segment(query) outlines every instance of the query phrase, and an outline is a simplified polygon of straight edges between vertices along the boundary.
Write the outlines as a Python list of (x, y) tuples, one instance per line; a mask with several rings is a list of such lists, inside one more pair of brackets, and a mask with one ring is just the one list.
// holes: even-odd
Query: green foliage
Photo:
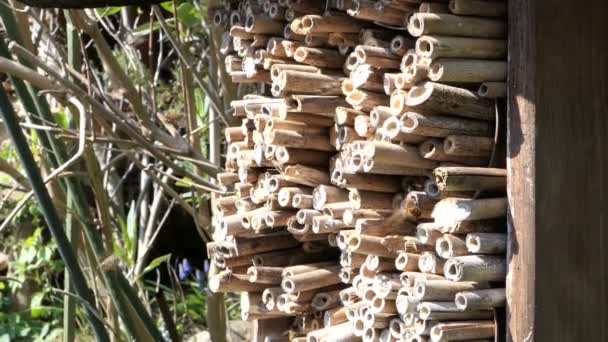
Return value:
[(110, 7), (100, 8), (96, 9), (96, 13), (101, 17), (104, 17), (113, 15), (119, 13), (122, 9), (124, 7), (116, 6), (108, 6)]
[(142, 272), (143, 273), (136, 275), (136, 280), (138, 280), (142, 278), (145, 274), (154, 270), (158, 268), (160, 265), (169, 261), (171, 257), (171, 254), (167, 254), (154, 259), (145, 268)]
[[(63, 308), (60, 300), (52, 295), (52, 285), (56, 279), (63, 271), (63, 264), (56, 254), (56, 247), (53, 241), (46, 242), (39, 227), (33, 234), (22, 242), (21, 248), (15, 248), (15, 259), (11, 264), (10, 272), (6, 280), (0, 283), (0, 341), (56, 341), (62, 333), (60, 326)], [(17, 296), (25, 297), (31, 296), (28, 308), (22, 308), (14, 301)]]
[[(42, 230), (39, 228), (35, 230), (34, 234), (23, 241), (22, 247), (19, 251), (16, 259), (11, 265), (11, 276), (16, 279), (21, 283), (27, 280), (33, 281), (37, 284), (44, 285), (54, 275), (60, 272), (63, 268), (63, 264), (56, 254), (56, 246), (53, 240), (45, 243), (42, 237)], [(11, 287), (15, 291), (21, 284), (12, 281)], [(32, 211), (35, 206), (30, 206)]]

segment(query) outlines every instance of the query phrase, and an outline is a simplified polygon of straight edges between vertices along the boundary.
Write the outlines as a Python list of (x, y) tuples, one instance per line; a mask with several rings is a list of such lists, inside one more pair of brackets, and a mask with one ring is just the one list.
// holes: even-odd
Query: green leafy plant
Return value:
[[(0, 341), (54, 341), (63, 333), (60, 324), (63, 310), (60, 299), (53, 295), (52, 287), (63, 273), (63, 263), (57, 255), (55, 242), (44, 240), (41, 228), (37, 228), (33, 235), (24, 240), (20, 248), (16, 248), (16, 259), (12, 262), (9, 275), (0, 284)], [(16, 303), (16, 298), (25, 297), (30, 303)], [(22, 309), (23, 304), (30, 304)]]

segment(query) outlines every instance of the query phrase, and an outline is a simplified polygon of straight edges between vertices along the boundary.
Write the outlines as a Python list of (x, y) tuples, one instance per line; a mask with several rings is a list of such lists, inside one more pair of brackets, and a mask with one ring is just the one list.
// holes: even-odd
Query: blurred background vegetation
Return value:
[[(208, 330), (213, 341), (227, 341), (226, 320), (240, 319), (238, 298), (207, 293), (206, 282), (209, 273), (205, 245), (212, 233), (211, 199), (222, 190), (212, 179), (221, 168), (221, 130), (230, 120), (226, 106), (237, 94), (226, 81), (217, 48), (221, 42), (207, 23), (208, 12), (217, 2), (176, 0), (150, 6), (110, 7), (84, 10), (44, 9), (25, 6), (14, 0), (0, 0), (0, 108), (3, 120), (0, 131), (0, 341), (81, 341), (96, 340), (127, 341), (182, 341)], [(83, 279), (71, 277), (67, 270), (77, 270)], [(55, 213), (60, 225), (53, 225), (49, 213)], [(50, 195), (51, 204), (41, 200), (44, 192)], [(38, 178), (46, 184), (41, 189), (34, 186)], [(32, 156), (35, 165), (28, 164), (26, 156)], [(65, 257), (71, 253), (76, 257), (74, 262)]]

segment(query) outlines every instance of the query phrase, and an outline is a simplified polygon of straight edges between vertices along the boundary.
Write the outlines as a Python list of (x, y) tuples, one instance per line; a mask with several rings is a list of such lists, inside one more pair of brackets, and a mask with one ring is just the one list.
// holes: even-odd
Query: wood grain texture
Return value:
[(537, 38), (536, 74), (537, 114), (537, 228), (536, 250), (537, 266), (536, 331), (537, 341), (608, 341), (608, 296), (608, 253), (606, 213), (608, 208), (606, 179), (608, 156), (608, 42), (605, 38), (608, 26), (605, 16), (608, 11), (608, 3), (601, 0), (585, 1), (585, 15), (578, 13), (576, 3), (561, 0), (557, 3), (545, 1), (536, 4)]
[(532, 21), (535, 20), (531, 2), (525, 0), (510, 0), (509, 5), (509, 13), (517, 13), (509, 18), (509, 73), (508, 77), (509, 93), (507, 127), (507, 157), (508, 181), (507, 188), (509, 201), (508, 222), (509, 236), (508, 257), (508, 271), (506, 284), (507, 298), (507, 340), (515, 342), (532, 341), (533, 337), (535, 298), (536, 267), (535, 262), (536, 217), (535, 186), (536, 149), (535, 126), (536, 110), (535, 106), (536, 98), (534, 85), (535, 79), (535, 56), (536, 32)]
[(608, 43), (603, 37), (608, 30), (608, 24), (604, 17), (608, 10), (608, 2), (592, 0), (585, 3), (585, 13), (578, 12), (579, 4), (563, 0), (556, 2), (511, 0), (510, 5), (511, 20), (510, 54), (510, 75), (509, 166), (511, 207), (510, 228), (513, 237), (509, 254), (511, 270), (507, 284), (509, 288), (509, 335), (512, 341), (608, 341), (607, 279), (608, 275), (606, 219), (607, 168), (608, 120)]

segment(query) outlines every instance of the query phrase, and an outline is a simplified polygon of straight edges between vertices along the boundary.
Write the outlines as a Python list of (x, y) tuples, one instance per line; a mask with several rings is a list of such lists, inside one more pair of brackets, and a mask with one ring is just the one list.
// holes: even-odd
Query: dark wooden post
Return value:
[(592, 0), (581, 3), (563, 0), (510, 0), (510, 60), (508, 139), (508, 153), (510, 220), (511, 239), (509, 257), (510, 270), (507, 281), (508, 293), (508, 336), (510, 341), (608, 341), (608, 183), (605, 178), (608, 173), (608, 41), (605, 37), (608, 30), (608, 1)]

